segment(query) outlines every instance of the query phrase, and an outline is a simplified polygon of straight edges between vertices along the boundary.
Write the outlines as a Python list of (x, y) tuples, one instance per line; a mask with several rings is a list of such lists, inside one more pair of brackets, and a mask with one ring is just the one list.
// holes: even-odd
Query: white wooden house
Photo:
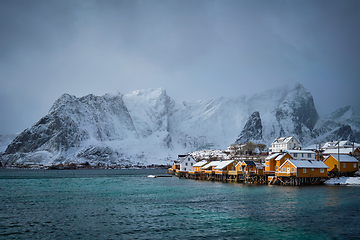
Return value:
[(291, 150), (298, 149), (299, 147), (299, 143), (297, 139), (293, 136), (289, 136), (291, 137), (282, 137), (278, 138), (273, 141), (269, 150), (270, 153), (282, 152), (284, 150)]
[(197, 163), (193, 157), (189, 154), (187, 155), (178, 155), (178, 160), (180, 164), (180, 171), (193, 171), (193, 165), (195, 165)]

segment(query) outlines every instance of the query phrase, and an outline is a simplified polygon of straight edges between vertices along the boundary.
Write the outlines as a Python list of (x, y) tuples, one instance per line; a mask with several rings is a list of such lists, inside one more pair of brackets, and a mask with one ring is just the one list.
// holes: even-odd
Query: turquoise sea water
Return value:
[(150, 174), (163, 174), (164, 170), (11, 170), (1, 169), (0, 174), (0, 239), (196, 239), (200, 238), (207, 239), (358, 239), (360, 234), (360, 187), (334, 186), (288, 187), (280, 186), (260, 186), (231, 183), (223, 183), (173, 178), (146, 178)]

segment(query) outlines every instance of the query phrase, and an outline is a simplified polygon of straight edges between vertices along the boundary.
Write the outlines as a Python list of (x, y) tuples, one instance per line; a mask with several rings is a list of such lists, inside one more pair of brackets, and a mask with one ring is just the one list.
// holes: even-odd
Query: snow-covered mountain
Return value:
[(179, 103), (171, 100), (164, 89), (139, 90), (124, 95), (119, 93), (100, 96), (89, 95), (79, 98), (66, 94), (62, 95), (53, 105), (48, 114), (42, 118), (31, 127), (25, 130), (14, 139), (1, 157), (2, 163), (29, 162), (46, 164), (57, 163), (83, 162), (100, 163), (114, 163), (123, 165), (132, 164), (170, 163), (179, 154), (204, 149), (223, 149), (235, 142), (245, 142), (249, 140), (270, 144), (275, 137), (293, 135), (303, 144), (309, 144), (331, 138), (344, 140), (351, 138), (359, 139), (360, 126), (359, 115), (350, 107), (340, 109), (323, 119), (319, 118), (311, 95), (302, 85), (298, 84), (293, 88), (283, 87), (263, 92), (250, 96), (241, 96), (237, 98), (221, 98), (203, 101), (190, 101)]
[(360, 114), (354, 110), (352, 106), (347, 106), (337, 110), (321, 119), (317, 123), (313, 132), (312, 133), (311, 137), (314, 138), (319, 142), (323, 142), (341, 140), (352, 140), (356, 142), (360, 142)]

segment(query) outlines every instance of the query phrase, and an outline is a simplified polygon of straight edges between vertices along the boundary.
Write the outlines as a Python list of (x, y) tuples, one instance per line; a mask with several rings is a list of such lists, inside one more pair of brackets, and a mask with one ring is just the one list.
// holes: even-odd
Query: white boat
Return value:
[(158, 176), (154, 175), (149, 175), (146, 177), (152, 178), (156, 178)]

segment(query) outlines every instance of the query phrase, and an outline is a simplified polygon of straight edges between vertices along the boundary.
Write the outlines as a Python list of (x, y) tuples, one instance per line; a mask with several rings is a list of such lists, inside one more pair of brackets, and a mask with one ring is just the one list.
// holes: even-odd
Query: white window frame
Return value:
[(303, 173), (306, 173), (306, 168), (303, 168)]

